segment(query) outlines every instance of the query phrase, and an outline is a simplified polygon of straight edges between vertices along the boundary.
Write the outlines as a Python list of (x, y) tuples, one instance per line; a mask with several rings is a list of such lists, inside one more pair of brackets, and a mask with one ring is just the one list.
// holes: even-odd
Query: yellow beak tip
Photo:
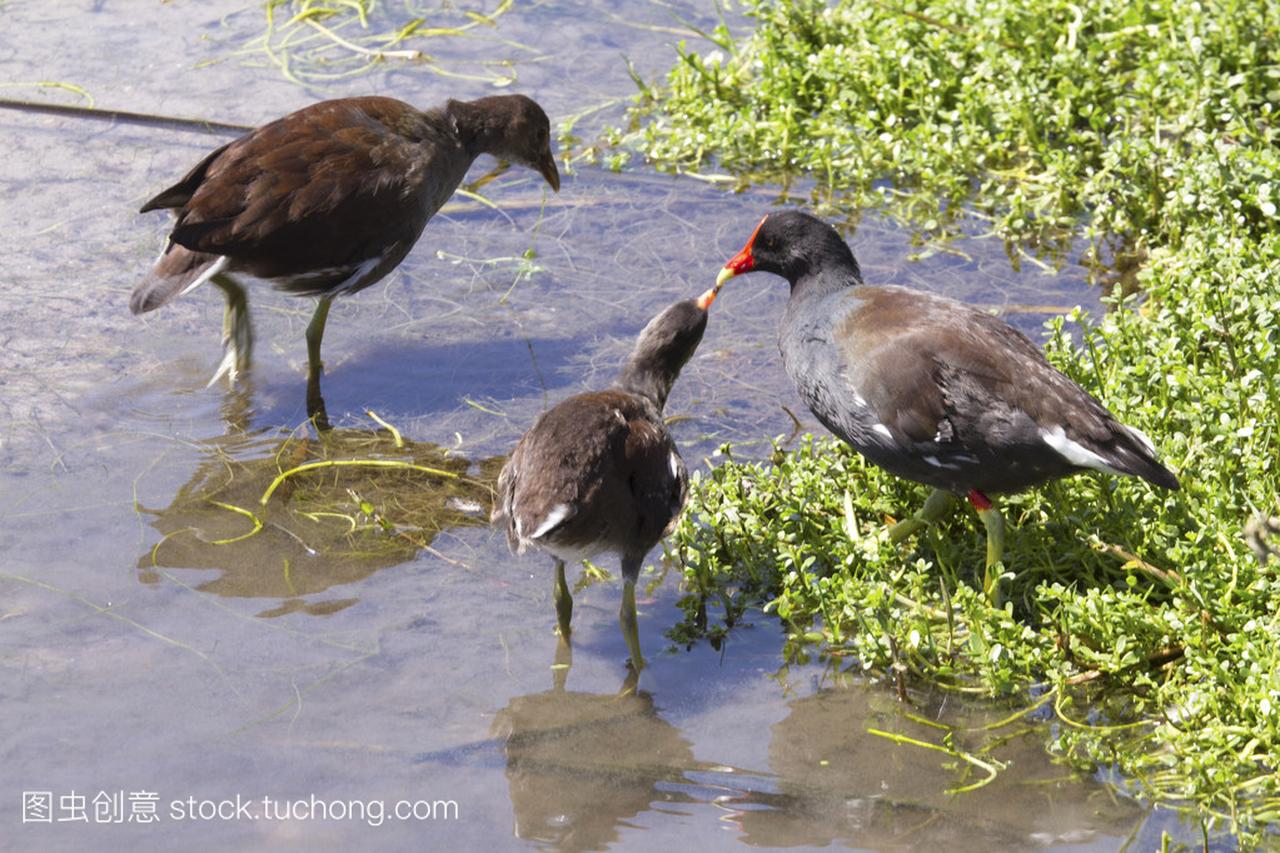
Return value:
[(717, 276), (715, 286), (718, 291), (721, 288), (725, 282), (732, 278), (736, 275), (735, 271), (727, 267), (723, 267)]

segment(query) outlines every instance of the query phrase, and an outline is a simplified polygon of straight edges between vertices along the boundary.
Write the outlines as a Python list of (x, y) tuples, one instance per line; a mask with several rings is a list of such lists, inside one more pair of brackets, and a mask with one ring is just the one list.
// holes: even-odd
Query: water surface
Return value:
[[(627, 697), (616, 579), (578, 593), (571, 669), (555, 636), (549, 560), (513, 557), (485, 523), (488, 482), (519, 435), (545, 407), (574, 392), (608, 384), (642, 324), (670, 301), (703, 291), (775, 197), (768, 187), (733, 195), (690, 178), (582, 167), (552, 196), (532, 173), (512, 171), (484, 190), (501, 210), (461, 199), (435, 218), (412, 256), (383, 284), (334, 305), (326, 337), (324, 390), (335, 432), (319, 437), (306, 425), (303, 330), (313, 304), (254, 287), (250, 293), (259, 342), (252, 380), (236, 392), (204, 386), (218, 358), (221, 304), (215, 291), (197, 292), (141, 319), (127, 313), (128, 294), (162, 244), (166, 218), (135, 209), (227, 136), (200, 131), (0, 111), (0, 226), (6, 262), (0, 277), (0, 686), (0, 844), (18, 849), (79, 849), (90, 841), (121, 847), (365, 845), (551, 849), (847, 846), (868, 849), (1148, 849), (1170, 823), (1097, 781), (1050, 762), (1039, 726), (992, 750), (1011, 767), (991, 786), (963, 796), (944, 793), (969, 778), (947, 757), (868, 733), (873, 728), (938, 742), (940, 730), (910, 720), (890, 690), (814, 666), (786, 668), (778, 623), (757, 613), (721, 647), (675, 648), (662, 634), (680, 620), (678, 583), (653, 554), (640, 607), (640, 639), (652, 663)], [(246, 47), (264, 28), (261, 8), (239, 2), (7, 3), (0, 80), (74, 82), (104, 107), (257, 124), (319, 97), (374, 92), (425, 104), (494, 91), (484, 80), (448, 79), (400, 62), (325, 87), (299, 87)], [(716, 20), (710, 5), (638, 4), (621, 17), (605, 2), (517, 5), (484, 33), (432, 47), (440, 61), (471, 71), (509, 53), (520, 89), (560, 117), (631, 95), (625, 57), (650, 78), (670, 64), (680, 16), (706, 28)], [(787, 291), (779, 280), (753, 275), (729, 284), (668, 406), (687, 461), (696, 468), (725, 440), (749, 456), (794, 428), (787, 408), (816, 430), (779, 367), (774, 334)], [(1080, 267), (1013, 269), (997, 242), (973, 238), (921, 258), (908, 233), (869, 215), (850, 238), (868, 280), (916, 285), (996, 308), (1035, 335), (1048, 306), (1098, 305)], [(456, 814), (427, 819), (176, 820), (172, 801), (242, 799), (455, 802)], [(287, 463), (373, 456), (406, 460), (458, 476), (346, 471), (289, 482), (254, 522), (244, 515)], [(977, 749), (986, 736), (973, 730), (1011, 710), (920, 694), (911, 712), (955, 729)], [(154, 793), (161, 819), (149, 825), (95, 826), (94, 796)], [(84, 795), (89, 822), (21, 823), (21, 791), (51, 792), (59, 818)], [(69, 101), (70, 93), (17, 87), (5, 94)], [(581, 134), (621, 113), (614, 104), (582, 124)], [(406, 443), (399, 448), (366, 410), (398, 428)]]

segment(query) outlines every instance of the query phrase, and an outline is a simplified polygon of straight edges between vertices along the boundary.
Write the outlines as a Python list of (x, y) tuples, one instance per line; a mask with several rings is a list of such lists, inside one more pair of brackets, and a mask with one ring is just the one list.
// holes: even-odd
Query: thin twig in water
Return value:
[(140, 631), (146, 635), (183, 650), (197, 657), (212, 667), (234, 692), (239, 696), (239, 692), (231, 683), (223, 669), (207, 655), (190, 645), (162, 634), (116, 611), (110, 607), (97, 604), (76, 593), (36, 579), (8, 572), (0, 572), (0, 578), (27, 584), (44, 590), (61, 594), (101, 615), (120, 621)]
[(1136, 568), (1161, 581), (1171, 587), (1181, 583), (1181, 577), (1176, 571), (1161, 569), (1116, 545), (1108, 543), (1102, 543), (1101, 547), (1105, 552), (1113, 554), (1125, 560), (1125, 568)]
[(172, 116), (84, 106), (31, 102), (6, 99), (0, 99), (0, 108), (28, 112), (61, 115), (69, 117), (122, 122), (151, 126), (183, 128), (240, 134), (252, 130), (254, 126), (188, 117)]
[(464, 397), (463, 402), (467, 405), (487, 414), (502, 417), (509, 417), (506, 413), (491, 409), (484, 406), (468, 397)]

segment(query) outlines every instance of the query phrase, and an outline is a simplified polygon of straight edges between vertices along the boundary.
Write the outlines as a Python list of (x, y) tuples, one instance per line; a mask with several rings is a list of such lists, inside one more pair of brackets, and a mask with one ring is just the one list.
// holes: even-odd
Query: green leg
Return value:
[(564, 691), (572, 664), (572, 648), (567, 638), (562, 636), (558, 640), (554, 661), (552, 665), (553, 677), (553, 689), (557, 691)]
[(628, 664), (626, 677), (617, 695), (617, 699), (623, 699), (635, 695), (637, 690), (640, 673), (636, 668)]
[(224, 375), (228, 376), (229, 382), (234, 386), (241, 373), (249, 369), (251, 364), (253, 341), (252, 325), (249, 317), (247, 295), (242, 285), (229, 275), (219, 273), (209, 280), (224, 293), (226, 300), (222, 339), (224, 350), (223, 358), (208, 384), (213, 385)]
[(319, 376), (323, 369), (321, 358), (321, 345), (327, 318), (332, 300), (332, 296), (325, 296), (320, 298), (312, 318), (306, 330), (306, 337), (308, 352), (308, 373), (309, 381), (313, 380), (318, 383)]
[(1004, 522), (1002, 514), (995, 505), (988, 508), (978, 510), (978, 514), (986, 529), (987, 541), (987, 553), (984, 580), (984, 588), (993, 603), (999, 603), (999, 578), (1001, 573), (1004, 538)]
[(645, 663), (642, 656), (639, 642), (638, 627), (635, 599), (635, 580), (625, 580), (620, 615), (620, 626), (629, 650), (632, 668), (638, 672), (644, 667)]
[(560, 636), (566, 640), (571, 636), (571, 622), (573, 603), (571, 592), (566, 581), (564, 561), (557, 559), (555, 561), (556, 577), (553, 595), (558, 618), (558, 627)]
[(306, 330), (308, 356), (307, 405), (309, 415), (314, 421), (318, 430), (327, 431), (330, 427), (320, 387), (320, 377), (323, 367), (320, 357), (322, 339), (332, 297), (320, 297), (312, 318)]
[(898, 522), (891, 527), (889, 531), (890, 541), (896, 544), (924, 529), (928, 525), (935, 522), (951, 509), (958, 499), (953, 493), (936, 488), (929, 496), (921, 510), (911, 517)]

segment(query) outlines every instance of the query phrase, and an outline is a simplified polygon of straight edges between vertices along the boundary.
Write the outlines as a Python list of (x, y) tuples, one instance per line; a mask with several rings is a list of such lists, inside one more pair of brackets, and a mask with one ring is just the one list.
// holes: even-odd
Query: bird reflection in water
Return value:
[(620, 830), (642, 812), (692, 800), (680, 789), (688, 783), (684, 773), (695, 766), (691, 745), (676, 728), (661, 718), (650, 693), (636, 690), (637, 673), (632, 667), (618, 694), (591, 694), (565, 690), (572, 653), (563, 637), (558, 644), (552, 690), (514, 698), (495, 718), (491, 734), (503, 740), (510, 797), (515, 817), (514, 835), (557, 851), (606, 850), (618, 840)]
[[(842, 689), (828, 689), (790, 703), (790, 714), (772, 727), (768, 755), (776, 786), (769, 793), (745, 793), (736, 816), (744, 842), (758, 847), (850, 845), (870, 849), (944, 849), (952, 851), (1016, 850), (1088, 842), (1101, 836), (1124, 837), (1142, 821), (1146, 812), (1132, 800), (1117, 798), (1102, 784), (1092, 783), (1053, 761), (1044, 748), (1043, 724), (1025, 720), (984, 730), (1009, 712), (987, 705), (962, 706), (956, 698), (919, 697), (919, 718), (907, 717), (891, 692), (857, 685)], [(953, 756), (876, 734), (874, 730), (939, 745), (950, 730), (955, 748), (975, 754), (993, 745), (982, 757), (1010, 767), (984, 786), (961, 792), (952, 792), (984, 779), (983, 771)], [(951, 725), (924, 722), (940, 717)]]

